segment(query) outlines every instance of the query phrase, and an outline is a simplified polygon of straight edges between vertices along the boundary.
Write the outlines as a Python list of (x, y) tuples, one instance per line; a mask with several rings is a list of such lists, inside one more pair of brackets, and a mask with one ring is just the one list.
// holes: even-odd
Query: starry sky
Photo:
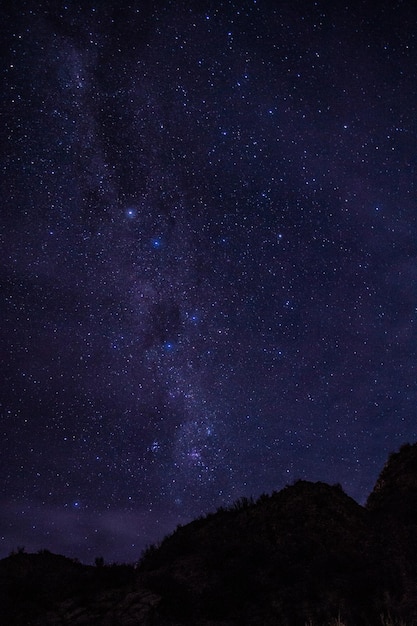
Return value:
[(273, 492), (300, 478), (341, 484), (349, 495), (364, 503), (390, 451), (417, 439), (416, 401), (417, 229), (416, 182), (417, 74), (417, 7), (413, 1), (268, 0), (38, 1), (23, 0), (3, 9), (2, 54), (2, 106), (1, 313), (0, 466), (0, 557), (21, 545), (29, 551), (45, 548), (90, 562), (99, 554), (107, 561), (136, 561), (143, 548), (197, 516), (231, 504), (239, 497)]

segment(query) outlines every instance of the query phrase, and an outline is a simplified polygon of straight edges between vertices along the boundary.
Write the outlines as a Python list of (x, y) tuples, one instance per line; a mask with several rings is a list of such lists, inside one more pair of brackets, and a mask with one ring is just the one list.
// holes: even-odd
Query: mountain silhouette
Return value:
[(337, 485), (300, 481), (256, 500), (241, 498), (231, 508), (219, 510), (177, 529), (160, 543), (147, 549), (138, 564), (105, 566), (99, 558), (94, 568), (42, 550), (39, 554), (26, 554), (22, 550), (0, 561), (0, 623), (9, 626), (115, 625), (120, 626), (271, 626), (413, 626), (417, 623), (417, 444), (407, 444), (389, 458), (364, 508), (360, 506)]

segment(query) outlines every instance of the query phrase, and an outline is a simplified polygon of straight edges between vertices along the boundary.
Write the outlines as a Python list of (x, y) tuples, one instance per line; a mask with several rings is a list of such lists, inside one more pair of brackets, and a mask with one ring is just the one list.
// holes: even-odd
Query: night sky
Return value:
[(417, 5), (411, 1), (182, 1), (21, 1), (2, 11), (2, 146), (1, 269), (0, 557), (22, 545), (29, 551), (45, 548), (90, 562), (99, 554), (107, 561), (136, 561), (143, 548), (197, 516), (231, 504), (240, 497), (267, 494), (299, 479), (340, 483), (347, 493), (363, 504), (390, 452), (417, 439), (417, 215), (416, 192), (417, 73)]

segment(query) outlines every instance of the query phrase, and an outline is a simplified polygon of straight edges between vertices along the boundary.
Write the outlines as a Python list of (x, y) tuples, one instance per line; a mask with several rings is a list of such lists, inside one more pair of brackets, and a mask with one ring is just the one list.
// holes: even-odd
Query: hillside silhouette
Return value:
[(0, 590), (1, 624), (16, 626), (98, 625), (103, 626), (239, 626), (306, 626), (342, 625), (351, 626), (412, 626), (417, 624), (417, 446), (407, 444), (389, 458), (364, 508), (360, 506), (337, 485), (300, 481), (270, 495), (263, 495), (255, 501), (243, 498), (227, 509), (222, 509), (179, 528), (158, 545), (148, 548), (136, 566), (105, 566), (99, 558), (94, 568), (45, 551), (34, 555), (20, 551), (0, 561)]

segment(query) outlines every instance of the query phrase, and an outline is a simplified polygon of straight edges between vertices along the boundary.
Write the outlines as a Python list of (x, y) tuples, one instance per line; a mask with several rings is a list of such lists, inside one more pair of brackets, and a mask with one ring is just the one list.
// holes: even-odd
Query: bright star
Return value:
[(159, 249), (162, 245), (162, 241), (161, 238), (157, 237), (157, 238), (152, 239), (151, 243), (153, 248), (155, 249)]
[(129, 207), (131, 208), (126, 209), (125, 213), (126, 217), (130, 219), (134, 219), (137, 215), (137, 209), (133, 207)]

